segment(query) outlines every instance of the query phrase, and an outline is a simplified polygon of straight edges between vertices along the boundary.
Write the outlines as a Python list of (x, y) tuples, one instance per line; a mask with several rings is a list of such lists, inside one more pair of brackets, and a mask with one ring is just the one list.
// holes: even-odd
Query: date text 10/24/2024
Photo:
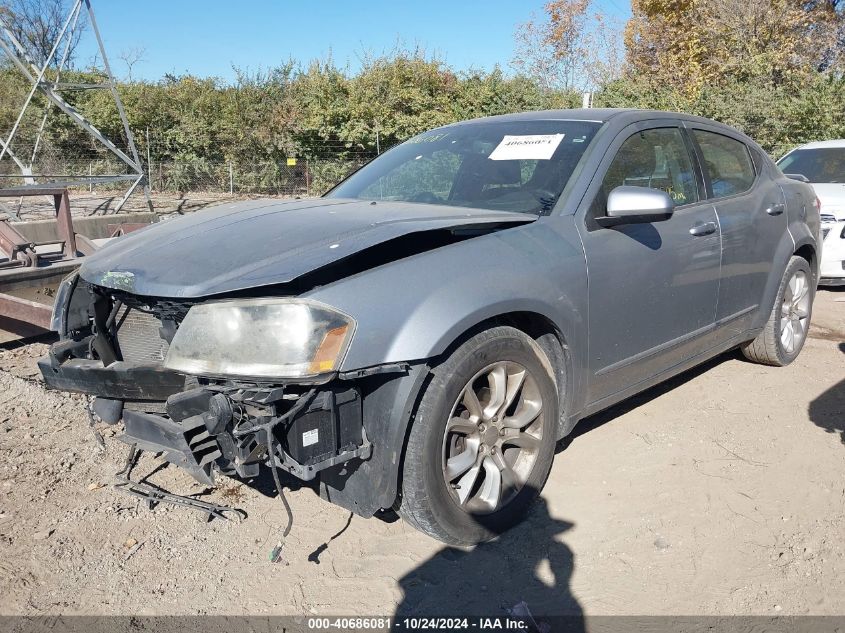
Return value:
[(359, 617), (348, 617), (346, 618), (309, 618), (306, 625), (310, 631), (335, 631), (368, 630), (372, 631), (393, 630), (455, 631), (464, 630), (493, 631), (502, 631), (506, 630), (519, 631), (528, 630), (532, 627), (527, 619), (508, 617), (416, 617), (400, 618), (378, 617), (369, 618)]

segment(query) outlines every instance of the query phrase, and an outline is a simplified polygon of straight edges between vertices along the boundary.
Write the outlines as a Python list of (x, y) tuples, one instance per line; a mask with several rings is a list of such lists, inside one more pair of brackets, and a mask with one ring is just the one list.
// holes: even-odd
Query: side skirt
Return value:
[(694, 356), (687, 358), (673, 366), (668, 368), (657, 374), (629, 387), (588, 405), (577, 415), (579, 419), (592, 415), (610, 407), (628, 398), (667, 380), (741, 344), (756, 337), (761, 330), (757, 329), (743, 332), (729, 339)]

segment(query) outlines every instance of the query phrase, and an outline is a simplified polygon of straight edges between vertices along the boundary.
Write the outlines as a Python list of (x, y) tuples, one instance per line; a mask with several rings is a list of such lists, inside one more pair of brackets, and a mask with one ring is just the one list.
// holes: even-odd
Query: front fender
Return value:
[(528, 312), (543, 316), (557, 328), (569, 346), (572, 398), (567, 409), (575, 412), (583, 406), (578, 397), (586, 363), (586, 315), (587, 277), (583, 251), (570, 217), (543, 218), (534, 223), (470, 239), (393, 262), (316, 289), (302, 295), (333, 306), (353, 316), (358, 321), (355, 334), (340, 371), (344, 372), (392, 363), (411, 363), (405, 375), (389, 377), (374, 390), (365, 390), (364, 409), (365, 427), (375, 447), (372, 458), (342, 482), (327, 478), (323, 483), (323, 494), (342, 506), (368, 516), (380, 507), (390, 507), (396, 497), (405, 437), (415, 404), (432, 360), (442, 354), (465, 332), (494, 317), (515, 312)]
[(357, 330), (340, 370), (347, 371), (382, 364), (430, 359), (441, 354), (463, 333), (487, 319), (511, 312), (530, 312), (544, 316), (557, 327), (567, 341), (586, 341), (586, 269), (582, 250), (570, 216), (543, 218), (534, 223), (470, 239), (396, 261), (308, 292), (304, 296), (333, 306), (353, 316), (357, 322)]

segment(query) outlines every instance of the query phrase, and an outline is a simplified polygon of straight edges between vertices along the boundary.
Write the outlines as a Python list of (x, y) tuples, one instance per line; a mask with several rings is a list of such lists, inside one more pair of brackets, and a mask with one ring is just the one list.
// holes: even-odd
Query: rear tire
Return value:
[(794, 255), (789, 261), (778, 289), (773, 308), (763, 329), (755, 339), (742, 346), (741, 350), (745, 357), (757, 363), (774, 366), (786, 366), (797, 358), (806, 340), (809, 328), (815, 291), (814, 279), (807, 260)]
[(536, 499), (548, 476), (554, 455), (558, 409), (558, 396), (549, 360), (533, 339), (513, 327), (496, 327), (477, 334), (458, 347), (443, 363), (434, 368), (414, 418), (405, 453), (399, 514), (417, 529), (448, 544), (471, 545), (491, 539), (521, 521), (531, 503)]

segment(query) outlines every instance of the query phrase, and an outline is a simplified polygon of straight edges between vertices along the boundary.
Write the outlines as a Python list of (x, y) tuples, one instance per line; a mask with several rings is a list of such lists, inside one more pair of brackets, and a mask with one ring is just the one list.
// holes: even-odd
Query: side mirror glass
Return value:
[(608, 196), (606, 215), (595, 218), (597, 223), (603, 227), (615, 226), (620, 224), (647, 223), (667, 220), (672, 216), (675, 205), (670, 195), (663, 191), (644, 187), (630, 186), (620, 186), (613, 189)]

